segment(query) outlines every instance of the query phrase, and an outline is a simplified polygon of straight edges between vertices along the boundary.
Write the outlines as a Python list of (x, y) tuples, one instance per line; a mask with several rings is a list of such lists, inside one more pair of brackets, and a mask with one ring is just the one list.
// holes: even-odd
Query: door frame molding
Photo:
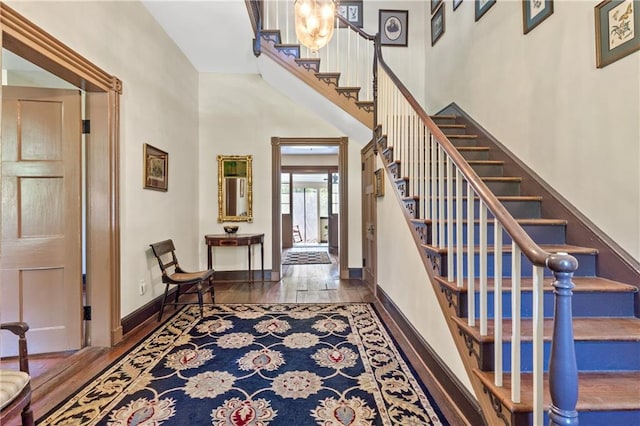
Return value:
[(338, 173), (340, 178), (339, 185), (339, 200), (340, 204), (339, 211), (339, 249), (340, 279), (349, 279), (348, 256), (348, 199), (347, 195), (348, 181), (348, 137), (328, 138), (297, 138), (271, 137), (272, 151), (272, 266), (271, 279), (277, 281), (281, 279), (281, 253), (282, 249), (281, 204), (281, 171), (282, 167), (281, 146), (338, 146)]
[[(377, 295), (377, 212), (375, 195), (367, 197), (367, 193), (374, 193), (373, 183), (367, 186), (367, 177), (372, 180), (374, 179), (374, 172), (377, 168), (377, 164), (376, 145), (374, 139), (362, 148), (361, 153), (362, 171), (363, 175), (361, 180), (362, 186), (361, 190), (362, 206), (362, 251), (364, 260), (367, 253), (367, 233), (365, 216), (368, 209), (367, 203), (372, 203), (371, 208), (372, 214), (371, 220), (373, 227), (374, 242), (372, 251), (376, 262), (366, 267), (363, 265), (363, 272), (362, 277), (368, 284), (373, 294)], [(368, 170), (365, 161), (365, 156), (369, 153), (373, 153), (373, 170)], [(369, 268), (372, 272), (372, 282), (368, 282), (365, 268)], [(370, 176), (365, 176), (364, 173), (370, 173)], [(367, 258), (368, 262), (372, 260)]]
[(119, 169), (119, 103), (123, 83), (115, 76), (104, 71), (13, 10), (4, 3), (0, 1), (0, 38), (1, 46), (85, 91), (87, 115), (91, 120), (91, 134), (87, 136), (87, 230), (86, 241), (87, 263), (87, 303), (92, 307), (91, 320), (89, 326), (90, 346), (112, 346), (122, 340), (122, 330), (120, 314), (120, 256)]

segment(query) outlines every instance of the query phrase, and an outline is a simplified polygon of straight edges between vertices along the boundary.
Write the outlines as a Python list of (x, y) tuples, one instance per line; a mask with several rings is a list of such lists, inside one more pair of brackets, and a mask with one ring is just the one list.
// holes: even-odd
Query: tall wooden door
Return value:
[(371, 143), (364, 147), (361, 154), (363, 167), (362, 168), (362, 209), (363, 217), (362, 221), (363, 229), (363, 278), (375, 293), (376, 283), (376, 266), (377, 262), (376, 237), (376, 201), (374, 187), (374, 173), (376, 164), (376, 160), (373, 148), (373, 144)]
[[(82, 341), (81, 206), (81, 105), (79, 90), (2, 87), (2, 214), (0, 307), (2, 321), (26, 321), (29, 325), (28, 339), (30, 353), (54, 352), (81, 348)], [(16, 352), (15, 348), (2, 343), (2, 357)]]

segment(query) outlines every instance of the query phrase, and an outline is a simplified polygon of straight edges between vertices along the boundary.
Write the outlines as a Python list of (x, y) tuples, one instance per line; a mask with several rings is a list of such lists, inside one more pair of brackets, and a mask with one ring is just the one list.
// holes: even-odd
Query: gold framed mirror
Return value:
[(232, 156), (218, 155), (218, 222), (252, 222), (253, 218), (252, 213), (252, 155), (242, 156)]

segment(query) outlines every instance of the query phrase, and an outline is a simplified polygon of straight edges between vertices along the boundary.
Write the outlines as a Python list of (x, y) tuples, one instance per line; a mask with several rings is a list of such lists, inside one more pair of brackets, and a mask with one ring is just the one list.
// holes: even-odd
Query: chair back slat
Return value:
[[(150, 245), (155, 256), (164, 277), (168, 274), (167, 269), (172, 267), (176, 267), (178, 264), (177, 258), (175, 254), (175, 247), (173, 241), (170, 239), (155, 243)], [(169, 261), (164, 260), (167, 254), (172, 255)]]

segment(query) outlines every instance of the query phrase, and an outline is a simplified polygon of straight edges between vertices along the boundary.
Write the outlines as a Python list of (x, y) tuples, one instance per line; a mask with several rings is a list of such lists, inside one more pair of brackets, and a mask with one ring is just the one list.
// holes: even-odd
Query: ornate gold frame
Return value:
[[(252, 187), (252, 155), (247, 155), (243, 156), (237, 155), (218, 155), (218, 222), (253, 222), (252, 204), (253, 200)], [(240, 205), (247, 208), (233, 214), (227, 214), (228, 207), (226, 202), (228, 198), (226, 180), (228, 178), (246, 178), (238, 181), (238, 193), (237, 200)]]

